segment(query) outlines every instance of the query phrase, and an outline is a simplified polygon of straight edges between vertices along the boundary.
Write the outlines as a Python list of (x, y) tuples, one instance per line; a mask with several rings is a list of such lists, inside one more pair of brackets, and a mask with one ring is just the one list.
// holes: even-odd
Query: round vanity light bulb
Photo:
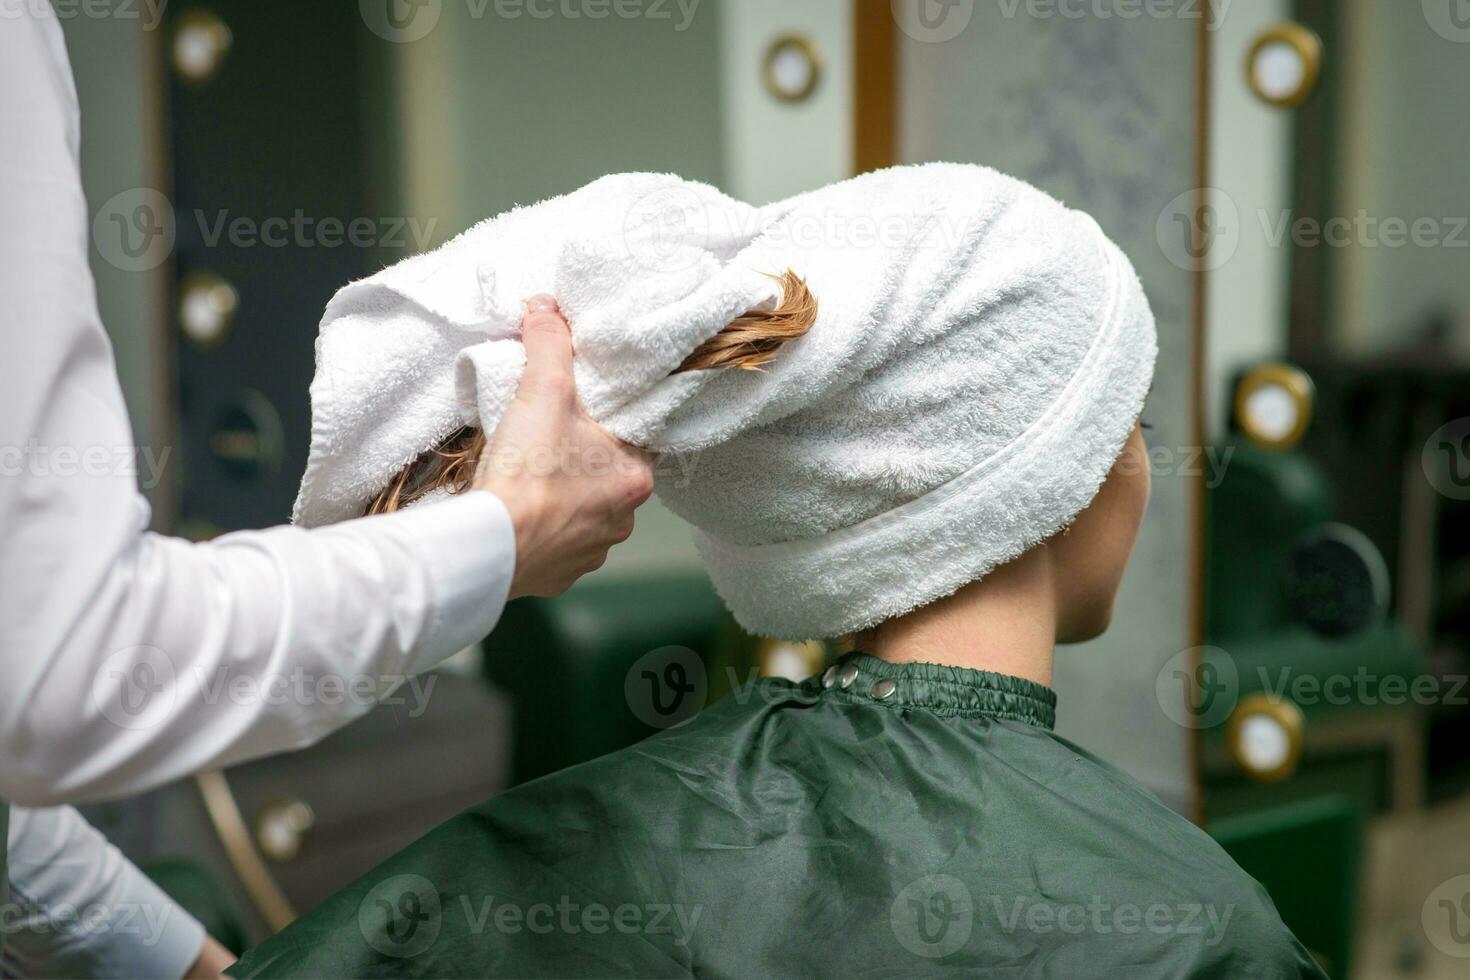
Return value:
[(229, 331), (240, 302), (238, 293), (230, 283), (211, 273), (197, 273), (186, 279), (181, 288), (179, 303), (179, 318), (181, 331), (196, 348), (207, 349), (218, 345)]
[(776, 39), (767, 49), (764, 67), (765, 84), (771, 94), (782, 101), (795, 102), (807, 99), (816, 88), (821, 75), (821, 65), (814, 44), (803, 36), (787, 35)]
[(1234, 398), (1234, 416), (1239, 429), (1254, 443), (1269, 450), (1284, 451), (1296, 445), (1306, 433), (1310, 423), (1314, 398), (1314, 388), (1310, 377), (1298, 368), (1286, 363), (1273, 362), (1259, 365), (1247, 372), (1237, 385)]
[(1295, 398), (1282, 386), (1273, 384), (1260, 386), (1246, 398), (1245, 411), (1251, 427), (1260, 437), (1273, 441), (1285, 440), (1299, 423), (1299, 413)]
[(1275, 771), (1287, 762), (1291, 750), (1291, 739), (1283, 725), (1276, 718), (1266, 715), (1255, 715), (1244, 721), (1241, 727), (1238, 748), (1245, 765), (1253, 771), (1264, 772)]
[(1306, 66), (1300, 52), (1290, 44), (1280, 40), (1268, 42), (1257, 54), (1252, 69), (1257, 88), (1269, 98), (1280, 101), (1293, 97), (1301, 88), (1306, 76)]
[(1315, 32), (1300, 23), (1287, 21), (1271, 25), (1258, 33), (1248, 51), (1245, 66), (1247, 83), (1256, 96), (1267, 104), (1280, 109), (1295, 108), (1307, 100), (1315, 89), (1321, 76), (1323, 57), (1322, 41)]
[(1255, 781), (1269, 783), (1288, 779), (1296, 769), (1304, 745), (1305, 720), (1299, 707), (1288, 699), (1274, 700), (1263, 692), (1250, 696), (1239, 703), (1232, 712), (1227, 728), (1226, 737), (1230, 752), (1238, 766)]
[(232, 44), (233, 36), (227, 25), (215, 15), (202, 11), (190, 11), (180, 18), (174, 33), (172, 55), (175, 70), (182, 79), (192, 84), (202, 84), (213, 78), (219, 71)]

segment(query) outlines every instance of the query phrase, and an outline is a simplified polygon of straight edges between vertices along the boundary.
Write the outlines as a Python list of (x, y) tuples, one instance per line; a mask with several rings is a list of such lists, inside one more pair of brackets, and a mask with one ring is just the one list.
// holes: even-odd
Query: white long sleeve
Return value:
[(9, 836), (9, 890), (5, 919), (4, 973), (11, 977), (62, 977), (175, 978), (184, 976), (200, 955), (205, 939), (205, 928), (156, 885), (70, 807), (34, 809), (15, 808), (11, 814)]
[(202, 545), (147, 534), (148, 509), (137, 489), (132, 438), (109, 344), (99, 320), (86, 246), (91, 225), (78, 174), (79, 112), (59, 25), (49, 7), (0, 2), (0, 345), (0, 798), (31, 806), (132, 794), (195, 771), (307, 744), (368, 710), (368, 691), (430, 666), (489, 632), (501, 613), (514, 569), (514, 532), (504, 505), (489, 493), (471, 492), (439, 504), (314, 531), (286, 528), (232, 534)]

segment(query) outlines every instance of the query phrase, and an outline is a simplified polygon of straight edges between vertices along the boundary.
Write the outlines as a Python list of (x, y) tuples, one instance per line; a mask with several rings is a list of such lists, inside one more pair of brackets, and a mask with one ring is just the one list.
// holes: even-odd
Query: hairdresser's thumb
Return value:
[(569, 326), (561, 314), (554, 298), (543, 294), (532, 298), (527, 305), (527, 311), (522, 322), (522, 339), (526, 353), (525, 386), (535, 394), (568, 394), (572, 392), (572, 362), (573, 352)]

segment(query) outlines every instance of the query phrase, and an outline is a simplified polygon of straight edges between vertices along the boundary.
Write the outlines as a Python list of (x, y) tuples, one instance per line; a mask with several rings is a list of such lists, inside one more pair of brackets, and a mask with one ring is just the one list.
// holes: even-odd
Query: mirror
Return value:
[(1358, 0), (1303, 0), (1231, 7), (1216, 31), (1208, 182), (1236, 219), (1210, 242), (1206, 362), (1207, 439), (1231, 460), (1208, 493), (1208, 641), (1234, 668), (1231, 721), (1199, 732), (1206, 822), (1256, 807), (1346, 806), (1367, 831), (1346, 838), (1353, 849), (1374, 843), (1361, 883), (1384, 896), (1350, 943), (1336, 952), (1337, 972), (1374, 977), (1439, 955), (1424, 939), (1442, 933), (1443, 860), (1425, 841), (1462, 832), (1453, 822), (1464, 807), (1470, 710), (1454, 690), (1470, 672), (1470, 570), (1470, 409), (1470, 254), (1463, 160), (1470, 140), (1456, 94), (1470, 86), (1464, 4), (1446, 0), (1391, 6)]

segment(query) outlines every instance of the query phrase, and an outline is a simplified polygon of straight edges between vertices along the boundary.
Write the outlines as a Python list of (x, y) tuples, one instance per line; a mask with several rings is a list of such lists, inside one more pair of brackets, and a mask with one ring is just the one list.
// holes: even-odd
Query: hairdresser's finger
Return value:
[(569, 326), (560, 313), (555, 300), (543, 293), (528, 301), (527, 311), (522, 321), (522, 339), (526, 354), (526, 380), (536, 387), (565, 388), (570, 392), (573, 353)]

